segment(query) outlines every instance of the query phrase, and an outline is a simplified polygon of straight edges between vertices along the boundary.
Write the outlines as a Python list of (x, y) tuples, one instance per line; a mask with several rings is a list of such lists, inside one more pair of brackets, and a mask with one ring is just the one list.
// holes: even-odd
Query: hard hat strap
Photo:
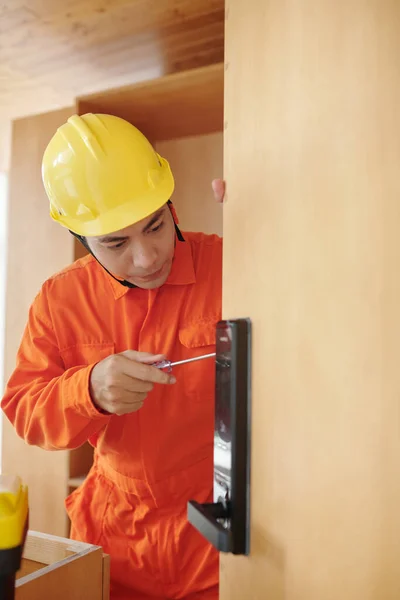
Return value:
[(167, 203), (169, 208), (174, 222), (176, 234), (179, 241), (183, 242), (185, 241), (183, 236), (177, 224), (179, 222), (178, 221), (175, 209), (170, 199)]
[(137, 286), (131, 283), (126, 280), (121, 280), (114, 276), (98, 259), (92, 251), (85, 237), (75, 233), (70, 230), (71, 234), (78, 239), (85, 248), (94, 258), (105, 271), (116, 281), (122, 285), (129, 288), (136, 288)]

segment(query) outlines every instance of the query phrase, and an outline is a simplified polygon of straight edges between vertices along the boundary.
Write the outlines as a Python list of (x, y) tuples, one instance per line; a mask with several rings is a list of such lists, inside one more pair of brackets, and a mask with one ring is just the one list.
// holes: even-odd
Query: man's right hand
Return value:
[(165, 355), (157, 355), (129, 350), (122, 353), (111, 355), (94, 366), (90, 378), (90, 393), (93, 403), (102, 410), (110, 414), (121, 415), (137, 411), (142, 407), (147, 395), (153, 388), (155, 384), (172, 384), (176, 381), (173, 376), (151, 365), (154, 363), (165, 359)]

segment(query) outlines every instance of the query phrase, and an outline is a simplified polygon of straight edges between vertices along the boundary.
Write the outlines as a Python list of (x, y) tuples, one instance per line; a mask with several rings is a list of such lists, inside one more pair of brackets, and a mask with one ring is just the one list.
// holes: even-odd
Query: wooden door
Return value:
[(359, 0), (351, 2), (228, 0), (226, 20), (225, 135), (225, 173), (228, 193), (224, 213), (224, 317), (252, 317), (254, 334), (251, 514), (251, 557), (221, 556), (221, 600), (394, 600), (400, 597), (400, 576), (398, 566), (400, 530), (400, 366), (400, 3), (395, 1)]

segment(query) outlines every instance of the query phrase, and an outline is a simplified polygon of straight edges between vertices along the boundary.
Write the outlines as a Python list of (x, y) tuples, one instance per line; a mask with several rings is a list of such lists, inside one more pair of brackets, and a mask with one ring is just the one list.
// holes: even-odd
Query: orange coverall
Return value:
[(50, 450), (76, 448), (88, 440), (95, 448), (94, 464), (85, 482), (66, 499), (66, 507), (72, 523), (71, 538), (102, 546), (111, 556), (111, 598), (121, 600), (155, 598), (175, 598), (216, 600), (218, 596), (218, 552), (187, 522), (187, 501), (212, 502), (214, 407), (214, 360), (207, 360), (186, 364), (175, 369), (177, 384), (170, 386), (155, 386), (140, 411), (122, 416), (102, 415), (92, 403), (89, 392), (89, 376), (94, 364), (111, 354), (130, 349), (163, 354), (174, 361), (215, 351), (215, 324), (221, 317), (222, 273), (222, 241), (219, 237), (195, 233), (184, 233), (186, 242), (177, 242), (172, 270), (166, 284), (155, 290), (127, 289), (111, 278), (91, 256), (83, 258), (44, 283), (30, 310), (28, 323), (18, 352), (16, 368), (7, 385), (2, 408), (20, 436), (28, 443)]

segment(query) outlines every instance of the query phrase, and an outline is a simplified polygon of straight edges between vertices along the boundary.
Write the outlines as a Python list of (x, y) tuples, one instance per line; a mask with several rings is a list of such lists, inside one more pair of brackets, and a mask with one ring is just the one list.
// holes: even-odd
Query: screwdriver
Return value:
[(165, 360), (157, 362), (152, 365), (160, 369), (167, 369), (170, 373), (173, 367), (184, 364), (193, 362), (210, 358), (215, 357), (217, 353), (212, 353), (203, 355), (192, 358), (174, 362), (168, 361), (170, 360)]

